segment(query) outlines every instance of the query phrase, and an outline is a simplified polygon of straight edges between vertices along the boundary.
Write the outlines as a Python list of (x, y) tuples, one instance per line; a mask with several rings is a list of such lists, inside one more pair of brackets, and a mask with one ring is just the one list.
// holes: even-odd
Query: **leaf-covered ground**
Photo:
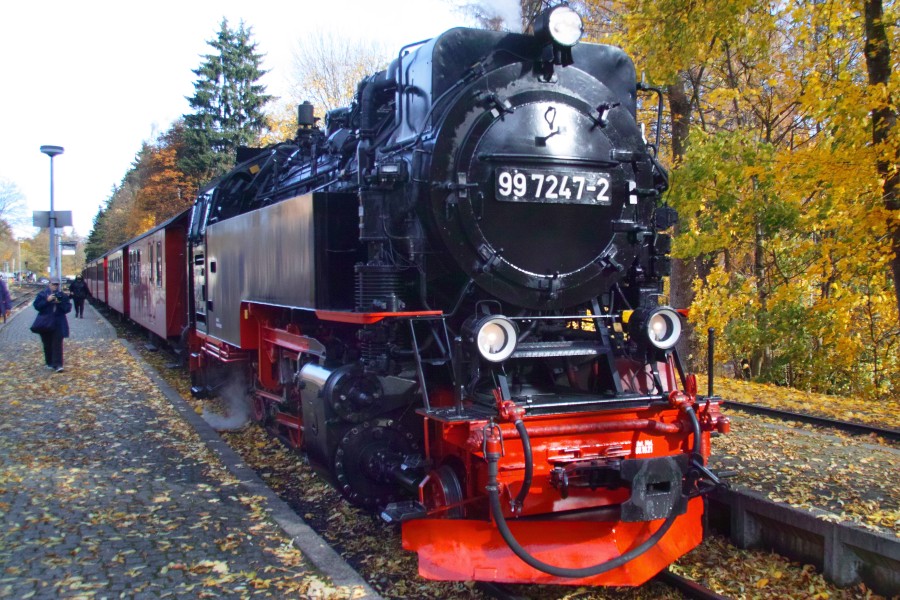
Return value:
[[(884, 533), (900, 537), (900, 450), (898, 445), (875, 436), (865, 437), (811, 425), (744, 413), (738, 409), (730, 409), (726, 412), (732, 419), (732, 434), (714, 439), (712, 464), (719, 469), (738, 472), (731, 482), (765, 493), (769, 499), (799, 508), (816, 508), (833, 513), (835, 521), (847, 521)], [(875, 401), (815, 394), (794, 389), (727, 378), (716, 378), (715, 393), (726, 399), (876, 426), (897, 428), (900, 411), (900, 400)], [(705, 391), (706, 383), (701, 376), (700, 389)]]
[[(471, 583), (429, 582), (417, 576), (415, 555), (401, 550), (399, 530), (386, 525), (379, 519), (347, 505), (334, 490), (312, 471), (299, 454), (288, 449), (257, 426), (249, 425), (237, 432), (223, 433), (223, 437), (251, 467), (354, 566), (378, 592), (389, 598), (481, 598), (485, 596)], [(696, 580), (722, 594), (735, 599), (774, 599), (879, 598), (863, 585), (842, 590), (827, 582), (812, 566), (793, 563), (774, 553), (737, 549), (721, 537), (712, 537), (672, 566), (673, 571)], [(717, 438), (713, 450), (727, 456), (757, 456), (765, 464), (779, 464), (779, 457), (792, 452), (791, 436), (782, 432), (772, 434), (756, 426), (754, 420), (736, 417), (732, 435)], [(639, 599), (680, 598), (681, 594), (657, 583), (652, 583), (637, 589), (602, 589), (556, 586), (513, 586), (517, 595), (537, 600), (627, 598)], [(203, 411), (203, 404), (190, 398), (188, 381), (183, 372), (165, 367), (170, 359), (160, 354), (146, 354), (199, 413)], [(752, 487), (773, 484), (766, 475), (744, 467), (737, 480)], [(816, 476), (792, 479), (792, 494), (803, 494), (803, 485), (809, 485), (806, 495), (814, 498)], [(834, 493), (840, 498), (846, 492), (839, 486)], [(864, 515), (867, 509), (861, 507), (852, 514)], [(780, 483), (774, 483), (773, 491), (781, 494)]]
[(730, 482), (762, 492), (771, 500), (802, 509), (815, 508), (833, 513), (833, 521), (847, 521), (884, 533), (900, 537), (900, 489), (897, 484), (900, 473), (900, 450), (881, 444), (873, 444), (869, 438), (834, 432), (815, 431), (780, 421), (729, 410), (732, 421), (732, 433), (713, 439), (711, 464), (714, 468), (737, 472)]
[(200, 598), (301, 597), (350, 598), (356, 590), (335, 588), (317, 574), (259, 507), (258, 499), (243, 495), (237, 482), (155, 387), (120, 342), (100, 339), (71, 341), (66, 346), (66, 373), (45, 370), (37, 337), (32, 340), (4, 341), (0, 358), (0, 496), (0, 597), (19, 598), (183, 597)]
[[(840, 397), (803, 391), (792, 388), (722, 377), (717, 377), (714, 381), (714, 392), (724, 399), (839, 420), (860, 423), (873, 426), (900, 429), (900, 398), (892, 398), (884, 400), (869, 400), (858, 397)], [(706, 375), (698, 375), (698, 387), (704, 394), (707, 389)]]

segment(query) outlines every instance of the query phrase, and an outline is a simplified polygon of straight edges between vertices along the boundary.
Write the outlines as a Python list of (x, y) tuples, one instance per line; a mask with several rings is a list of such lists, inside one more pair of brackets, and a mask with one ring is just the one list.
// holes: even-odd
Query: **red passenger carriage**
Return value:
[(107, 266), (106, 273), (107, 305), (113, 310), (125, 317), (129, 317), (130, 309), (130, 266), (128, 248), (126, 244), (108, 253), (105, 257)]
[(107, 290), (106, 273), (107, 265), (105, 257), (101, 257), (88, 262), (85, 268), (84, 276), (92, 297), (102, 303), (107, 303)]
[(186, 211), (159, 225), (126, 245), (124, 250), (128, 255), (128, 303), (130, 319), (163, 339), (180, 337), (186, 325), (188, 292), (185, 232), (190, 214)]

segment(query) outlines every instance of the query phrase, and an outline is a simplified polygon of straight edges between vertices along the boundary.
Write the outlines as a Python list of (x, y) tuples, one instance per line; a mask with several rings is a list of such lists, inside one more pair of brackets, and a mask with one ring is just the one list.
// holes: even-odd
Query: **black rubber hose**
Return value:
[(533, 459), (532, 450), (529, 437), (523, 421), (519, 419), (515, 421), (515, 426), (520, 435), (522, 442), (525, 461), (525, 474), (522, 486), (517, 496), (513, 502), (513, 510), (520, 510), (524, 506), (524, 502), (529, 492), (532, 483), (533, 475)]
[(489, 494), (490, 506), (499, 531), (504, 540), (515, 554), (527, 564), (536, 569), (554, 576), (568, 578), (583, 578), (598, 575), (621, 566), (639, 556), (657, 544), (674, 523), (680, 512), (680, 508), (684, 501), (684, 497), (674, 504), (670, 513), (664, 522), (654, 534), (640, 545), (613, 559), (591, 566), (580, 568), (571, 568), (561, 567), (543, 562), (529, 553), (518, 543), (505, 520), (500, 500), (498, 479), (499, 463), (500, 454), (488, 454), (487, 458), (488, 462), (488, 484), (486, 488)]

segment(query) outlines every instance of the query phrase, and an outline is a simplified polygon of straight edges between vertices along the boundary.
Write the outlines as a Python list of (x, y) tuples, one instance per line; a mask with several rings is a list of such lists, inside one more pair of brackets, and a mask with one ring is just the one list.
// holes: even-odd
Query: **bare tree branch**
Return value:
[(4, 221), (11, 226), (27, 224), (27, 209), (24, 197), (16, 185), (12, 181), (5, 179), (0, 179), (0, 221)]
[(307, 100), (324, 112), (350, 104), (354, 96), (358, 82), (366, 76), (385, 68), (392, 58), (394, 50), (373, 41), (349, 40), (332, 33), (321, 32), (299, 40), (294, 50), (292, 75), (294, 80), (291, 91), (292, 98), (298, 104)]

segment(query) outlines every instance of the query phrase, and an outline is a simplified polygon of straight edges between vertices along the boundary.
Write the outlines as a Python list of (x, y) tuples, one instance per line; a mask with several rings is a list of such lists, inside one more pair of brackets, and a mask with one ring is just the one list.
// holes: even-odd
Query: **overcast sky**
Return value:
[[(76, 233), (87, 236), (97, 211), (126, 173), (143, 141), (152, 139), (189, 109), (186, 98), (193, 94), (194, 73), (225, 16), (233, 26), (242, 21), (252, 27), (258, 51), (266, 55), (263, 66), (271, 72), (262, 80), (273, 95), (287, 96), (292, 49), (301, 36), (318, 28), (335, 31), (352, 39), (374, 39), (396, 48), (433, 36), (466, 20), (448, 0), (343, 0), (266, 3), (229, 0), (158, 0), (151, 2), (45, 0), (41, 2), (6, 2), (0, 10), (0, 176), (16, 184), (32, 210), (50, 210), (50, 159), (39, 151), (41, 145), (62, 145), (66, 153), (54, 159), (55, 210), (72, 210)], [(31, 235), (35, 229), (16, 230), (18, 235)]]

